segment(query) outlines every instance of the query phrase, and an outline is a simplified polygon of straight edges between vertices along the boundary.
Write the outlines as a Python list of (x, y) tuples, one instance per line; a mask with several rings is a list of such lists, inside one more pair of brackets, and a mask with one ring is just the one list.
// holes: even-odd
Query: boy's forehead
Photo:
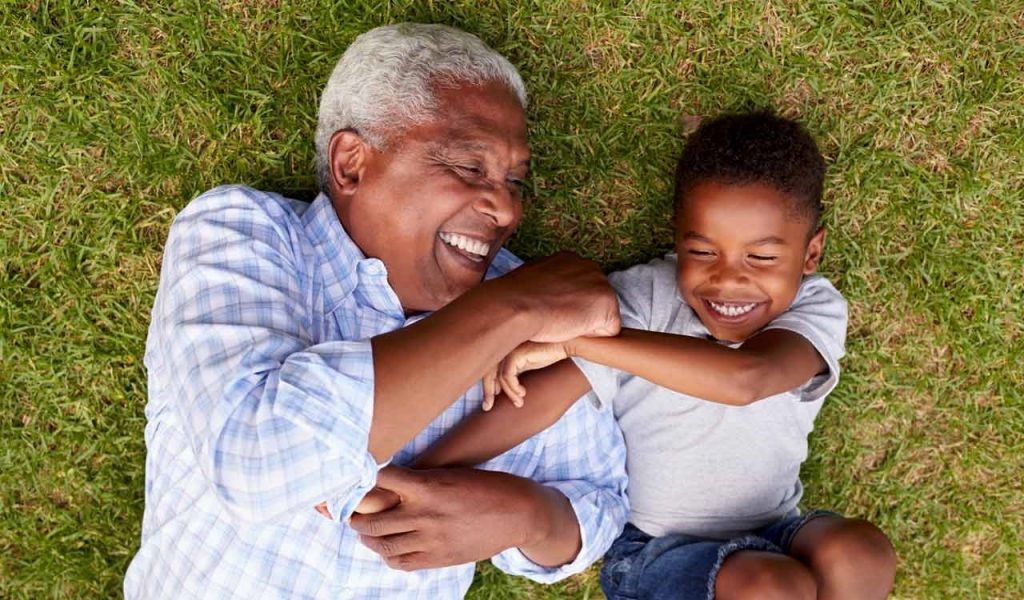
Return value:
[(710, 241), (725, 234), (732, 238), (742, 238), (746, 244), (758, 245), (803, 243), (807, 240), (812, 224), (798, 209), (798, 201), (774, 187), (759, 183), (739, 185), (725, 184), (717, 182), (706, 182), (693, 187), (680, 207), (677, 222), (677, 240)]

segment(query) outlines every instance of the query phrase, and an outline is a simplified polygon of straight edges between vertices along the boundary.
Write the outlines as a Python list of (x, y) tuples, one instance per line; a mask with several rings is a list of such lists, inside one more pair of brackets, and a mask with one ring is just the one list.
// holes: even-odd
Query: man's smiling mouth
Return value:
[(441, 240), (451, 247), (459, 251), (460, 254), (475, 262), (484, 261), (489, 254), (491, 246), (490, 244), (461, 234), (448, 232), (440, 232), (439, 236)]

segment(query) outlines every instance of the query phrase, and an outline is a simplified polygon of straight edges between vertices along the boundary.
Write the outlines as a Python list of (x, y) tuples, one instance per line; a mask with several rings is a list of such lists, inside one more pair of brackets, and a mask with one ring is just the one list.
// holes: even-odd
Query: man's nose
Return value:
[(518, 224), (522, 209), (520, 200), (507, 185), (495, 185), (482, 192), (477, 208), (480, 212), (490, 217), (495, 226), (504, 228)]

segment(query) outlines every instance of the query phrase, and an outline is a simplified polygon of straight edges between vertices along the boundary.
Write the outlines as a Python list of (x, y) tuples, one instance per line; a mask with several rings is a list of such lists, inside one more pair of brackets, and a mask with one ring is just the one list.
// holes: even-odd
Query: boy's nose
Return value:
[(746, 280), (746, 276), (742, 269), (730, 261), (723, 261), (711, 276), (712, 283), (721, 283), (742, 282)]

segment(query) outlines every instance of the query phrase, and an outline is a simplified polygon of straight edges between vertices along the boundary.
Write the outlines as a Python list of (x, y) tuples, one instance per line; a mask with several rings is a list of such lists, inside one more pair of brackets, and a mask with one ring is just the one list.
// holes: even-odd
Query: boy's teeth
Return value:
[(727, 316), (739, 316), (750, 312), (756, 305), (756, 303), (742, 304), (743, 305), (733, 304), (725, 304), (709, 301), (709, 302), (716, 311)]
[(458, 234), (443, 232), (438, 235), (444, 242), (452, 246), (463, 250), (467, 252), (481, 256), (487, 256), (489, 252), (489, 244)]

